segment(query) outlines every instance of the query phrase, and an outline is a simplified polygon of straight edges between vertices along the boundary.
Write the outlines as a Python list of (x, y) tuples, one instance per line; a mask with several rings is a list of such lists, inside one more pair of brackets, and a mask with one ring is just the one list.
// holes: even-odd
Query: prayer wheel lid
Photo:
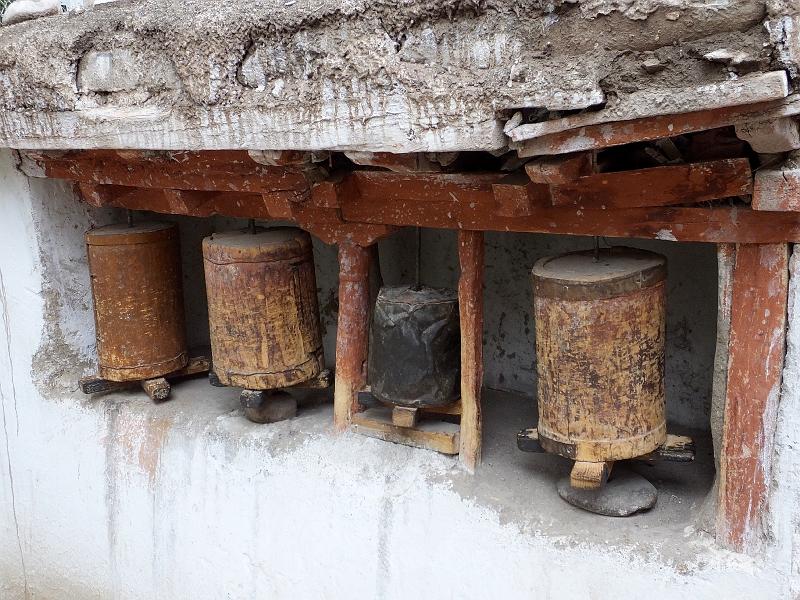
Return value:
[(298, 228), (290, 227), (278, 227), (269, 229), (258, 228), (254, 234), (248, 230), (238, 230), (213, 234), (203, 240), (203, 250), (204, 258), (216, 264), (224, 264), (246, 262), (270, 262), (287, 260), (296, 258), (310, 251), (312, 246), (311, 239), (308, 233)]
[(415, 290), (412, 286), (388, 286), (382, 288), (379, 292), (379, 300), (385, 303), (414, 305), (416, 306), (445, 303), (452, 303), (458, 299), (456, 290), (445, 288), (435, 288), (426, 286), (422, 286), (419, 290)]
[(177, 224), (168, 222), (140, 222), (131, 226), (126, 223), (119, 223), (92, 229), (85, 233), (86, 244), (93, 246), (111, 246), (150, 243), (170, 238), (177, 233)]
[(535, 294), (566, 299), (594, 299), (617, 296), (655, 285), (666, 279), (666, 259), (662, 255), (644, 250), (624, 247), (601, 248), (598, 261), (593, 250), (589, 250), (542, 258), (535, 263), (532, 272)]

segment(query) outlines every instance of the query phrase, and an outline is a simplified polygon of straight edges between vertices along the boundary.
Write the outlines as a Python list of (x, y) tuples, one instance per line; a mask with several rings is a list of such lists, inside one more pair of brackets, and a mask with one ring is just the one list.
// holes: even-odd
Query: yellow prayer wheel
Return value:
[(664, 370), (665, 361), (666, 259), (655, 253), (624, 247), (571, 253), (539, 260), (532, 270), (534, 294), (539, 419), (538, 428), (539, 442), (544, 450), (578, 461), (596, 463), (634, 458), (650, 453), (664, 443), (666, 436)]
[(312, 246), (309, 234), (297, 228), (283, 227), (274, 229), (217, 233), (203, 240), (203, 251), (214, 371), (221, 384), (253, 390), (269, 390), (293, 386), (317, 377), (324, 367)]
[(146, 380), (163, 376), (187, 366), (188, 358), (185, 330), (180, 251), (177, 225), (170, 223), (146, 222), (130, 226), (126, 224), (111, 225), (90, 230), (85, 235), (95, 316), (99, 373), (105, 380), (121, 382)]

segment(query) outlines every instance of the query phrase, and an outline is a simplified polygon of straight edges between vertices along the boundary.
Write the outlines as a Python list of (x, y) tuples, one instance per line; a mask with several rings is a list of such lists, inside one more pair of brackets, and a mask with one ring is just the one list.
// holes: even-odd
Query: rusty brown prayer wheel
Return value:
[(666, 437), (664, 377), (666, 294), (666, 260), (662, 255), (630, 248), (617, 247), (600, 250), (597, 256), (593, 250), (540, 259), (533, 268), (539, 415), (538, 440), (545, 450), (580, 462), (597, 463), (633, 458), (650, 453), (664, 443)]
[(317, 377), (324, 367), (319, 320), (312, 244), (310, 236), (300, 229), (284, 227), (265, 230), (239, 231), (214, 234), (203, 241), (203, 251), (214, 371), (221, 384), (253, 390), (268, 390), (293, 386)]
[(130, 226), (126, 224), (112, 225), (91, 230), (85, 235), (94, 307), (100, 377), (112, 381), (135, 381), (156, 378), (185, 367), (188, 361), (186, 342), (178, 228), (172, 223), (148, 222)]

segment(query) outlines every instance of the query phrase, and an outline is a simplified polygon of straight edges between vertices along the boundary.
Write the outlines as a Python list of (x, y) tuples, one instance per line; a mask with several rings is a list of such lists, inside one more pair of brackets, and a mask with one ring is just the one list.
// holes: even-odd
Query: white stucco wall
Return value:
[[(539, 499), (552, 493), (534, 489), (501, 507), (493, 499), (510, 481), (485, 489), (486, 479), (469, 477), (451, 458), (348, 434), (334, 436), (322, 407), (287, 423), (262, 428), (245, 422), (236, 409), (235, 389), (211, 400), (176, 391), (176, 400), (154, 407), (137, 393), (89, 400), (77, 391), (71, 365), (90, 368), (92, 329), (88, 291), (82, 282), (83, 232), (93, 219), (110, 220), (73, 201), (68, 186), (54, 181), (29, 181), (14, 170), (11, 153), (0, 150), (0, 393), (0, 597), (4, 600), (86, 598), (509, 598), (673, 598), (677, 592), (693, 598), (792, 598), (798, 595), (800, 434), (800, 317), (799, 276), (793, 279), (791, 343), (778, 432), (777, 461), (769, 511), (770, 539), (763, 555), (754, 558), (729, 554), (694, 529), (630, 524), (552, 508)], [(330, 256), (322, 253), (317, 266), (329, 277)]]

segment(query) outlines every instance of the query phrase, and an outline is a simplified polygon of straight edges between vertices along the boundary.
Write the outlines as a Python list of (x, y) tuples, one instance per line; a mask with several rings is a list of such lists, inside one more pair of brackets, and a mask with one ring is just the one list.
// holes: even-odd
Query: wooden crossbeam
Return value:
[(486, 177), (471, 179), (465, 175), (428, 174), (419, 178), (383, 172), (353, 172), (359, 193), (346, 199), (341, 210), (345, 221), (354, 222), (470, 230), (526, 232), (592, 236), (627, 237), (676, 241), (711, 242), (771, 243), (800, 240), (800, 215), (785, 213), (768, 214), (743, 207), (643, 207), (606, 210), (601, 208), (557, 207), (543, 206), (535, 183), (517, 187), (529, 200), (526, 209), (517, 216), (499, 215), (493, 188), (503, 184), (501, 177), (493, 181)]
[(557, 206), (575, 206), (604, 209), (667, 206), (686, 204), (696, 204), (722, 198), (750, 195), (752, 188), (752, 175), (748, 159), (728, 159), (722, 160), (591, 175), (578, 178), (571, 182), (552, 187), (552, 205)]
[(290, 166), (267, 166), (256, 163), (244, 152), (221, 152), (177, 153), (173, 155), (156, 154), (150, 157), (145, 153), (132, 153), (121, 156), (93, 151), (53, 158), (43, 156), (38, 159), (47, 177), (97, 184), (108, 184), (152, 188), (165, 188), (193, 190), (260, 193), (275, 191), (290, 191), (303, 192), (309, 190), (309, 182), (302, 169)]

